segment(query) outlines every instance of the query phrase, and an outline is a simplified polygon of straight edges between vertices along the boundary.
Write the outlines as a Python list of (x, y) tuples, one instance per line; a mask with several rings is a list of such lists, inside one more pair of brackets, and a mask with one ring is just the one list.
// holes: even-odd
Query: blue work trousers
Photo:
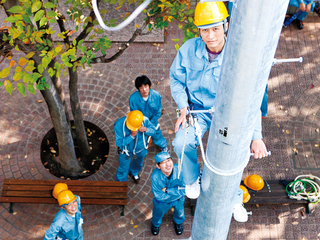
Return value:
[[(298, 0), (290, 0), (289, 3), (289, 5), (299, 8), (300, 4)], [(300, 16), (297, 17), (298, 20), (303, 21), (307, 15), (308, 13), (309, 12), (305, 12), (305, 11), (301, 13)], [(311, 8), (310, 12), (313, 12), (315, 5), (315, 4), (313, 1), (311, 4)], [(305, 5), (309, 4), (304, 0), (303, 3), (304, 1)]]
[(160, 125), (156, 131), (155, 137), (154, 135), (152, 138), (152, 140), (155, 144), (156, 145), (160, 147), (161, 149), (167, 147), (167, 142), (165, 138), (163, 137), (160, 127)]
[(145, 157), (147, 154), (147, 149), (144, 150), (136, 154), (137, 158), (133, 160), (133, 156), (131, 152), (129, 155), (129, 159), (127, 159), (127, 155), (124, 153), (119, 153), (119, 166), (116, 175), (116, 180), (119, 181), (127, 181), (128, 175), (130, 170), (131, 175), (135, 176), (138, 175), (141, 170), (143, 166), (143, 161)]
[(265, 91), (262, 102), (260, 110), (261, 110), (262, 117), (267, 117), (268, 107), (268, 85), (266, 85)]
[(167, 211), (173, 207), (174, 208), (173, 219), (176, 224), (181, 224), (183, 223), (185, 219), (184, 204), (185, 199), (186, 198), (182, 197), (180, 199), (170, 203), (160, 202), (158, 202), (154, 197), (153, 199), (153, 203), (152, 224), (157, 227), (161, 226), (163, 216)]
[[(195, 134), (195, 127), (190, 125), (186, 139), (183, 159), (182, 168), (183, 179), (185, 184), (189, 185), (195, 182), (200, 174), (200, 166), (198, 162), (197, 155), (197, 147), (199, 146), (199, 142), (198, 138)], [(175, 138), (173, 141), (174, 150), (179, 159), (181, 159), (182, 151), (184, 143), (186, 127), (183, 130), (180, 125), (180, 128), (176, 134)], [(201, 113), (197, 114), (198, 120), (201, 130), (201, 139), (205, 132), (210, 129), (211, 123), (212, 118), (211, 118), (210, 114), (205, 114)]]

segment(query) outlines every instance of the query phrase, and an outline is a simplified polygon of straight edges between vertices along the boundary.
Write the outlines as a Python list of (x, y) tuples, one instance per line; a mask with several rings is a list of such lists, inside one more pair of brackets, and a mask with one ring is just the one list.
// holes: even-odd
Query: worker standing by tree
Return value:
[[(228, 28), (227, 18), (228, 14), (227, 10), (223, 2), (199, 2), (196, 7), (195, 11), (194, 24), (198, 27), (200, 37), (188, 40), (179, 50), (175, 59), (170, 69), (171, 91), (174, 99), (177, 104), (181, 114), (175, 125), (176, 136), (173, 142), (174, 150), (181, 160), (183, 148), (184, 152), (182, 167), (183, 178), (186, 185), (186, 195), (190, 198), (197, 198), (200, 193), (200, 168), (197, 157), (197, 147), (201, 139), (196, 138), (194, 126), (189, 126), (188, 133), (185, 137), (187, 108), (195, 110), (207, 110), (213, 107), (215, 102), (215, 97), (218, 90), (218, 84), (220, 80), (220, 73), (224, 52), (224, 47), (227, 40), (225, 36)], [(256, 123), (254, 132), (252, 137), (251, 150), (255, 158), (261, 158), (267, 156), (267, 151), (264, 142), (262, 141), (261, 124), (261, 112), (256, 112)], [(202, 137), (206, 131), (210, 129), (212, 117), (209, 113), (198, 113), (197, 119), (202, 131), (201, 130)], [(241, 217), (234, 216), (237, 221), (247, 221), (247, 216), (246, 211), (242, 206), (242, 190), (238, 191), (239, 204), (235, 204), (240, 207), (234, 210), (234, 214), (239, 213), (243, 213)]]
[(162, 110), (162, 98), (159, 92), (152, 89), (151, 88), (152, 83), (148, 77), (144, 75), (135, 78), (135, 87), (139, 90), (130, 95), (129, 99), (130, 111), (137, 110), (142, 111), (143, 115), (149, 118), (150, 122), (154, 125), (156, 129), (156, 133), (152, 138), (153, 142), (160, 148), (160, 151), (168, 151), (166, 138), (165, 140), (160, 129), (160, 125), (158, 121), (161, 116)]
[(154, 136), (155, 132), (155, 128), (148, 118), (144, 116), (140, 111), (136, 110), (128, 113), (126, 117), (121, 118), (117, 120), (114, 126), (116, 144), (119, 149), (119, 165), (116, 176), (116, 181), (127, 181), (128, 175), (130, 173), (134, 181), (134, 182), (138, 184), (140, 180), (139, 172), (141, 171), (143, 165), (143, 161), (147, 153), (148, 146), (147, 139), (146, 135), (150, 136)]
[(174, 221), (175, 231), (177, 235), (181, 235), (183, 232), (183, 223), (185, 219), (184, 206), (185, 197), (185, 193), (184, 186), (182, 178), (178, 179), (178, 165), (173, 163), (172, 159), (168, 152), (161, 152), (155, 156), (155, 159), (157, 168), (153, 172), (151, 178), (151, 187), (153, 195), (154, 195), (153, 204), (152, 222), (151, 231), (153, 235), (158, 235), (162, 221), (162, 218), (169, 209), (174, 208), (173, 219)]
[(83, 232), (82, 228), (83, 220), (82, 215), (81, 217), (82, 209), (80, 203), (80, 197), (72, 193), (68, 188), (66, 184), (62, 183), (59, 183), (55, 185), (53, 192), (53, 196), (58, 200), (59, 205), (61, 208), (55, 217), (53, 222), (50, 227), (45, 234), (44, 240), (57, 240), (55, 239), (61, 240), (65, 239), (72, 240), (83, 240)]

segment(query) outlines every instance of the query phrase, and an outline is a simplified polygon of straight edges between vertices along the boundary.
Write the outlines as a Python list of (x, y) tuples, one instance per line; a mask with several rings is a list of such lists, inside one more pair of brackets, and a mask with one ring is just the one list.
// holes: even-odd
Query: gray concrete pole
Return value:
[(202, 178), (201, 194), (198, 199), (192, 229), (191, 240), (223, 240), (227, 239), (233, 208), (243, 171), (249, 160), (249, 150), (256, 119), (261, 120), (261, 115), (257, 117), (257, 113), (260, 108), (264, 91), (270, 72), (289, 0), (237, 0), (233, 6), (232, 15), (221, 73), (221, 77), (216, 98), (214, 119), (211, 126), (207, 148), (207, 159), (214, 171), (209, 170), (207, 166), (204, 166)]

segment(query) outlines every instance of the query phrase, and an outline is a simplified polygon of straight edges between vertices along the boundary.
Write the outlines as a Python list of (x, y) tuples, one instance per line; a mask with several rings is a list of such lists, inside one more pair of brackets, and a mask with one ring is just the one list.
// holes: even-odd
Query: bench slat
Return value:
[[(57, 204), (57, 200), (53, 198), (30, 198), (10, 197), (1, 197), (1, 202), (14, 203), (40, 203), (46, 204), (48, 203), (53, 204)], [(88, 205), (92, 204), (97, 205), (125, 205), (127, 204), (127, 200), (119, 199), (82, 199), (81, 197), (81, 204)]]
[[(79, 191), (84, 192), (127, 192), (129, 188), (125, 187), (101, 187), (81, 186), (68, 186), (68, 189), (73, 192)], [(39, 185), (40, 186), (32, 185), (3, 185), (3, 190), (12, 191), (49, 191), (53, 189), (53, 186)]]
[[(2, 193), (2, 196), (7, 197), (18, 197), (43, 198), (52, 198), (51, 193), (48, 191), (8, 191), (4, 190)], [(76, 192), (75, 190), (74, 194), (78, 195), (82, 198), (126, 198), (127, 194), (123, 193), (100, 192)]]
[(84, 186), (82, 185), (101, 187), (127, 187), (128, 183), (127, 182), (109, 181), (92, 181), (72, 180), (34, 180), (14, 179), (5, 179), (3, 183), (5, 185), (44, 185), (53, 186), (58, 183), (65, 183), (69, 186)]

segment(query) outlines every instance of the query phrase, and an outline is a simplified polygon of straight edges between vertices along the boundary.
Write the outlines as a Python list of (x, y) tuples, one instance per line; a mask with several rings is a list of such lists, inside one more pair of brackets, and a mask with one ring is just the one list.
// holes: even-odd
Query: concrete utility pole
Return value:
[(214, 171), (209, 170), (207, 166), (204, 166), (202, 178), (201, 194), (198, 199), (192, 229), (191, 240), (226, 240), (231, 220), (233, 207), (243, 171), (249, 160), (249, 150), (256, 118), (261, 122), (261, 116), (256, 116), (260, 108), (264, 91), (270, 72), (289, 0), (236, 0), (233, 6), (231, 21), (221, 72), (221, 78), (216, 99), (214, 120), (212, 122), (207, 149), (207, 159)]

